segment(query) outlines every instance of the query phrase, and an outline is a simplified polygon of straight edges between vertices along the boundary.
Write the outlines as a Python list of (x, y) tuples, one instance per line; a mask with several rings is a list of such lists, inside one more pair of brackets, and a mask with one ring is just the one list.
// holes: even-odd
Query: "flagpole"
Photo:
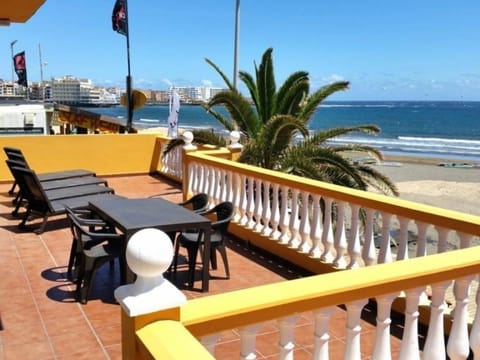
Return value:
[(240, 4), (240, 0), (236, 0), (235, 13), (235, 27), (234, 48), (234, 64), (233, 85), (234, 89), (237, 89), (238, 69), (239, 43), (239, 30)]
[(125, 0), (125, 11), (127, 15), (126, 28), (126, 32), (127, 54), (127, 65), (128, 71), (126, 79), (126, 88), (127, 120), (127, 125), (126, 123), (127, 132), (130, 133), (132, 132), (133, 113), (132, 94), (131, 70), (130, 63), (130, 52), (129, 31), (128, 6), (127, 2), (129, 1)]

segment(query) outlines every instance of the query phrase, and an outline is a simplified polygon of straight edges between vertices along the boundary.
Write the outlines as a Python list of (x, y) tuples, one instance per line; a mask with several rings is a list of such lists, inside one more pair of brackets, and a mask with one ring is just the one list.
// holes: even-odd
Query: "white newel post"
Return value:
[[(184, 140), (184, 144), (182, 154), (182, 172), (181, 177), (183, 185), (182, 190), (184, 194), (188, 194), (189, 179), (190, 173), (189, 175), (187, 165), (186, 158), (186, 154), (189, 152), (194, 151), (198, 148), (192, 144), (194, 138), (193, 133), (189, 131), (185, 131), (182, 135), (182, 139)], [(186, 179), (187, 175), (189, 177)]]
[(143, 229), (134, 234), (129, 240), (126, 251), (126, 261), (131, 270), (138, 276), (134, 283), (118, 287), (114, 292), (115, 298), (121, 306), (122, 310), (122, 355), (124, 359), (135, 359), (136, 343), (135, 332), (149, 323), (159, 320), (179, 320), (180, 307), (186, 303), (186, 296), (162, 276), (168, 268), (173, 258), (173, 246), (171, 240), (164, 232), (157, 229)]

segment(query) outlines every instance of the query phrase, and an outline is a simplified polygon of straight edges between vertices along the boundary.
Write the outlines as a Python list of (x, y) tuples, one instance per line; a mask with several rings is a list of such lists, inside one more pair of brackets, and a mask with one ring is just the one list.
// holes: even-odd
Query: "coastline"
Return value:
[(480, 216), (480, 168), (452, 168), (439, 166), (440, 163), (449, 162), (449, 160), (442, 159), (390, 156), (386, 156), (386, 162), (398, 162), (401, 166), (374, 165), (374, 167), (395, 182), (400, 192), (400, 198), (442, 208)]

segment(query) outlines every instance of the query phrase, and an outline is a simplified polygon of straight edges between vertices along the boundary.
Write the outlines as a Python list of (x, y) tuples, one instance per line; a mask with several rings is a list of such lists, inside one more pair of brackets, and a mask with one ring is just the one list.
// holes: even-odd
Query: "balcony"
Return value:
[[(90, 135), (0, 139), (1, 146), (21, 147), (29, 157), (32, 167), (39, 172), (72, 167), (91, 168), (101, 176), (112, 175), (108, 182), (121, 196), (142, 197), (160, 193), (172, 201), (180, 200), (184, 193), (207, 192), (216, 200), (231, 199), (237, 207), (237, 216), (232, 227), (228, 253), (233, 276), (229, 281), (214, 272), (210, 292), (186, 291), (180, 275), (177, 284), (190, 300), (183, 309), (179, 322), (157, 321), (135, 335), (146, 345), (158, 334), (168, 345), (169, 333), (180, 325), (203, 343), (218, 359), (243, 358), (292, 358), (324, 358), (328, 352), (331, 359), (404, 358), (418, 358), (426, 336), (431, 336), (425, 345), (428, 354), (445, 354), (447, 346), (451, 358), (465, 359), (470, 349), (477, 349), (479, 331), (475, 331), (476, 322), (468, 318), (468, 304), (474, 302), (469, 290), (480, 268), (478, 248), (470, 248), (471, 240), (480, 233), (479, 218), (446, 210), (434, 209), (409, 202), (347, 190), (325, 184), (283, 176), (228, 161), (232, 154), (224, 149), (179, 153), (163, 163), (159, 154), (166, 139), (151, 135)], [(53, 218), (42, 235), (18, 232), (15, 220), (9, 216), (10, 198), (2, 200), (2, 240), (0, 250), (3, 266), (7, 272), (0, 284), (0, 309), (4, 329), (0, 332), (2, 353), (6, 360), (21, 352), (21, 358), (121, 358), (121, 311), (110, 294), (119, 281), (106, 268), (96, 279), (96, 286), (86, 307), (74, 302), (72, 289), (63, 277), (71, 239), (62, 217)], [(451, 291), (456, 308), (454, 323), (449, 316), (445, 294), (454, 279), (456, 285)], [(439, 243), (438, 256), (422, 251), (423, 245), (432, 238), (432, 228)], [(412, 254), (406, 246), (409, 231), (416, 231), (418, 246)], [(399, 251), (391, 253), (390, 234), (398, 225)], [(448, 251), (445, 245), (448, 236), (458, 237), (458, 247), (464, 250)], [(320, 197), (328, 204), (335, 204), (335, 213), (319, 208)], [(274, 196), (256, 196), (252, 188), (263, 189)], [(447, 343), (443, 341), (444, 327), (451, 333)], [(365, 223), (358, 222), (360, 209), (365, 213)], [(0, 174), (0, 179), (9, 180), (5, 167)], [(6, 194), (10, 183), (1, 184), (2, 194)], [(426, 330), (417, 324), (420, 320), (430, 325)], [(280, 193), (287, 194), (298, 202), (288, 201)], [(185, 179), (182, 184), (170, 181), (178, 177)], [(154, 329), (155, 325), (165, 326), (163, 332)], [(156, 176), (157, 171), (166, 174), (167, 178)], [(380, 246), (373, 246), (377, 236)]]

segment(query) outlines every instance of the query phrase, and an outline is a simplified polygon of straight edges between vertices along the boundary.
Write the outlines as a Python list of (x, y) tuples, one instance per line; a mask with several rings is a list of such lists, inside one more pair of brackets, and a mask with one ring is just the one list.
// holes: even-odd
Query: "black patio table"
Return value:
[[(136, 232), (142, 229), (149, 228), (156, 228), (166, 232), (172, 232), (181, 231), (187, 229), (197, 229), (204, 230), (204, 254), (210, 254), (210, 238), (211, 220), (188, 209), (166, 200), (159, 198), (125, 199), (104, 199), (90, 202), (90, 206), (91, 210), (97, 213), (103, 220), (114, 225), (126, 235), (126, 244), (129, 238)], [(203, 256), (202, 267), (202, 292), (208, 291), (209, 283), (209, 266), (210, 256)], [(125, 265), (126, 274), (122, 274), (122, 283), (132, 283), (135, 277), (132, 271)], [(121, 261), (125, 261), (125, 256), (123, 256)]]

